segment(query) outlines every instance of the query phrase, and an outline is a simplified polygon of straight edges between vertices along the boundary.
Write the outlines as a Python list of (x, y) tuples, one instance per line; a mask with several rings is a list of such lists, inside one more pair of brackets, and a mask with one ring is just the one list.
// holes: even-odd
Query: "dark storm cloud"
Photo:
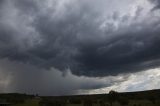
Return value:
[(80, 77), (72, 75), (69, 71), (65, 76), (62, 76), (62, 72), (59, 71), (55, 69), (52, 69), (49, 71), (44, 70), (28, 64), (25, 64), (17, 62), (12, 62), (7, 59), (1, 59), (0, 62), (0, 89), (1, 93), (4, 92), (13, 92), (26, 93), (33, 94), (37, 93), (41, 95), (70, 95), (77, 94), (77, 90), (84, 90), (97, 89), (103, 87), (111, 86), (111, 82), (116, 80), (116, 78), (114, 78), (110, 80), (104, 81), (100, 79), (98, 80), (95, 78)]
[[(159, 38), (160, 31), (158, 30), (160, 22), (160, 20), (153, 22), (149, 24), (144, 22), (147, 20), (138, 23), (134, 22), (127, 27), (115, 29), (117, 28), (113, 25), (115, 21), (119, 21), (122, 23), (127, 23), (130, 18), (130, 15), (128, 15), (121, 17), (115, 12), (111, 18), (114, 22), (105, 23), (102, 17), (102, 13), (93, 9), (88, 2), (83, 1), (81, 2), (76, 1), (72, 1), (60, 4), (60, 1), (52, 1), (52, 3), (40, 2), (29, 0), (16, 0), (12, 1), (6, 0), (8, 2), (3, 5), (4, 6), (0, 12), (1, 15), (3, 15), (0, 19), (1, 24), (0, 27), (0, 58), (7, 58), (13, 61), (17, 61), (37, 66), (43, 68), (49, 68), (53, 67), (58, 69), (64, 71), (69, 68), (74, 74), (78, 75), (93, 76), (97, 76), (116, 75), (122, 73), (128, 73), (147, 69), (157, 67), (159, 66), (160, 52), (160, 36)], [(106, 24), (103, 30), (99, 27), (104, 23)], [(138, 11), (136, 15), (141, 15)], [(49, 4), (53, 4), (50, 8)]]
[(148, 0), (155, 4), (155, 8), (154, 6), (153, 10), (158, 9), (160, 8), (160, 1), (158, 0)]
[[(131, 32), (126, 33), (120, 37), (112, 39), (112, 41), (107, 43), (107, 42), (100, 43), (92, 45), (85, 45), (81, 47), (80, 51), (81, 53), (76, 58), (79, 63), (79, 67), (74, 70), (82, 70), (81, 72), (91, 76), (93, 75), (102, 76), (107, 74), (110, 75), (114, 75), (120, 73), (130, 72), (143, 70), (154, 67), (159, 66), (159, 56), (160, 50), (158, 46), (160, 43), (159, 33), (154, 33), (146, 31), (144, 33), (140, 32), (133, 33)], [(79, 71), (74, 72), (78, 74)], [(144, 37), (148, 36), (147, 37), (147, 38)]]

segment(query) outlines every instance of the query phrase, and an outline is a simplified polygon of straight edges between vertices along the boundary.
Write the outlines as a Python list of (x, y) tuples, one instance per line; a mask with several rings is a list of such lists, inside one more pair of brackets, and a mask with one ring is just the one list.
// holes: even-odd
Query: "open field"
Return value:
[[(111, 105), (114, 106), (160, 106), (160, 100), (158, 100), (154, 103), (156, 104), (154, 104), (151, 102), (147, 100), (130, 100), (128, 104), (124, 105), (117, 103), (119, 102), (115, 102)], [(39, 103), (41, 101), (37, 100), (31, 99), (33, 100), (28, 100), (24, 103), (12, 105), (15, 106), (40, 106)], [(103, 104), (96, 103), (91, 104), (93, 105), (86, 105), (89, 106), (110, 106), (110, 105), (107, 101), (106, 103), (102, 105)], [(83, 103), (79, 104), (71, 104), (70, 103), (63, 105), (63, 106), (84, 106), (84, 104)], [(57, 105), (51, 104), (53, 105), (45, 105), (48, 106), (62, 106), (62, 105)], [(44, 104), (43, 106), (45, 106)]]
[(27, 100), (23, 103), (19, 103), (12, 106), (39, 106), (39, 100), (35, 99), (29, 99), (31, 100)]
[(160, 106), (160, 90), (150, 90), (150, 91), (132, 92), (120, 93), (113, 91), (112, 91), (108, 94), (87, 95), (83, 95), (67, 96), (38, 96), (22, 94), (0, 94), (0, 100), (6, 100), (7, 103), (11, 103), (12, 105), (13, 106)]

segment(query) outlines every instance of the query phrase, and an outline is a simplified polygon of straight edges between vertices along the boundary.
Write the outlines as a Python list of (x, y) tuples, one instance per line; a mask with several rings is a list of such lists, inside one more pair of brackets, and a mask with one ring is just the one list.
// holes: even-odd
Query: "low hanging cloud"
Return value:
[[(116, 83), (111, 86), (98, 89), (90, 90), (79, 90), (79, 93), (83, 93), (81, 92), (88, 94), (96, 94), (109, 92), (109, 91), (114, 89), (115, 90), (119, 92), (124, 92), (128, 91), (126, 92), (141, 91), (148, 90), (159, 89), (160, 87), (159, 82), (160, 84), (160, 74), (159, 70), (160, 70), (159, 68), (154, 68), (156, 69), (151, 69), (146, 71), (134, 73), (135, 74), (131, 74), (127, 76), (127, 80), (125, 80), (121, 82)], [(119, 78), (121, 78), (120, 76)]]
[(127, 79), (127, 77), (120, 76), (116, 77), (99, 78), (79, 77), (72, 74), (71, 74), (69, 70), (64, 74), (58, 70), (54, 68), (53, 68), (50, 70), (44, 70), (28, 64), (25, 64), (17, 62), (11, 62), (7, 59), (2, 59), (4, 60), (0, 60), (0, 89), (1, 93), (5, 93), (14, 92), (31, 94), (48, 95), (71, 95), (78, 94), (78, 91), (81, 90), (91, 90), (98, 89), (104, 87), (108, 87), (113, 85), (113, 83), (117, 82), (121, 82)]
[[(115, 0), (109, 3), (109, 0), (103, 0), (100, 2), (93, 1), (92, 3), (87, 0), (58, 0), (60, 1), (52, 0), (41, 1), (33, 0), (1, 0), (0, 21), (0, 59), (7, 59), (12, 62), (21, 62), (24, 64), (29, 64), (43, 69), (44, 70), (49, 70), (53, 67), (63, 72), (64, 72), (68, 69), (75, 75), (82, 76), (99, 77), (111, 75), (117, 75), (123, 73), (131, 73), (145, 70), (157, 67), (160, 65), (160, 47), (159, 49), (160, 41), (159, 31), (160, 25), (160, 15), (158, 14), (158, 10), (152, 11), (152, 7), (149, 1), (138, 2), (138, 0), (134, 2), (131, 0), (126, 0), (127, 2), (116, 3), (119, 2)], [(153, 0), (155, 6), (158, 7), (159, 1)], [(113, 11), (109, 5), (118, 7)], [(100, 6), (105, 3), (108, 7), (104, 5)], [(125, 7), (122, 10), (121, 7)], [(29, 71), (33, 73), (33, 70)], [(126, 11), (130, 10), (130, 12)]]
[(92, 78), (90, 77), (78, 76), (74, 75), (68, 70), (65, 74), (58, 70), (54, 68), (50, 70), (44, 70), (29, 64), (25, 64), (18, 62), (12, 62), (7, 59), (1, 59), (0, 62), (0, 89), (1, 93), (5, 93), (14, 92), (32, 94), (37, 94), (45, 96), (52, 95), (66, 95), (87, 94), (94, 94), (107, 93), (111, 90), (115, 90), (119, 92), (134, 91), (157, 89), (160, 87), (159, 85), (160, 81), (160, 75), (159, 68), (157, 68), (132, 74), (122, 74), (115, 76), (101, 77), (96, 77)]

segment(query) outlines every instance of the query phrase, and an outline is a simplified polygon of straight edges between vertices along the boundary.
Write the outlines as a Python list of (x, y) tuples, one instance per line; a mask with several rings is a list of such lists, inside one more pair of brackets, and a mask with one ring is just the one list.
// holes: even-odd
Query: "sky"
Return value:
[(48, 95), (52, 96), (57, 95), (97, 94), (102, 93), (107, 93), (111, 90), (115, 90), (119, 92), (126, 92), (147, 90), (160, 88), (160, 47), (160, 0), (77, 0), (0, 0), (0, 93), (14, 93), (12, 92), (44, 95)]

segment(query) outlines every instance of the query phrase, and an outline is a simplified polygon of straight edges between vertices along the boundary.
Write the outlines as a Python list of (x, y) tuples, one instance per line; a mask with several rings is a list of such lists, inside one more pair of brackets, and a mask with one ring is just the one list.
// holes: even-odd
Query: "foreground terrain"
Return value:
[(42, 96), (22, 94), (15, 93), (7, 94), (0, 94), (0, 104), (5, 104), (13, 106), (160, 106), (160, 90), (152, 90), (148, 91), (133, 92), (119, 93), (114, 91), (110, 91), (109, 94), (104, 94), (90, 95), (86, 95), (68, 96)]

